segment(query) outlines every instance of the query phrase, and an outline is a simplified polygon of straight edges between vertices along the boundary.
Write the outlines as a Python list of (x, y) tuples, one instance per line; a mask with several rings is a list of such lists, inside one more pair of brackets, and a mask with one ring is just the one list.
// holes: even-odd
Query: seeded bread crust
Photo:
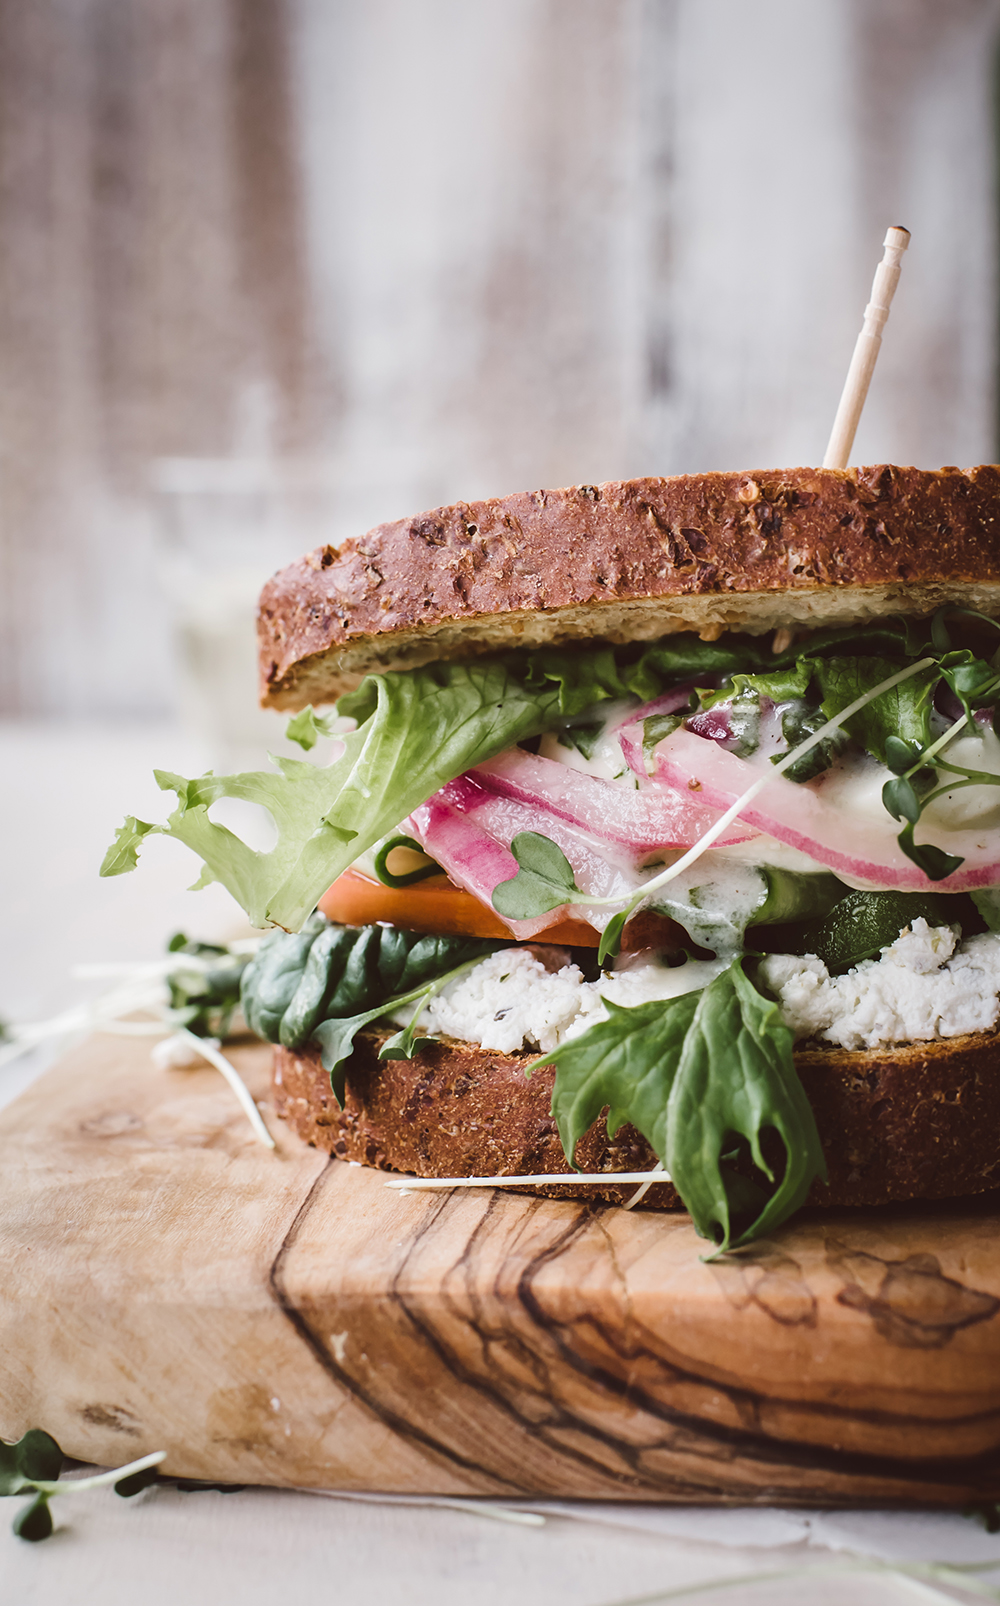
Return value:
[[(341, 1158), (377, 1168), (428, 1177), (562, 1173), (568, 1170), (550, 1108), (554, 1071), (546, 1066), (526, 1077), (533, 1055), (504, 1055), (452, 1040), (441, 1040), (410, 1061), (377, 1059), (385, 1033), (362, 1033), (348, 1068), (344, 1108), (337, 1107), (317, 1051), (275, 1049), (273, 1091), (276, 1110), (307, 1142)], [(944, 1041), (901, 1045), (885, 1051), (847, 1052), (809, 1044), (796, 1048), (795, 1063), (816, 1118), (829, 1172), (829, 1186), (814, 1184), (808, 1203), (821, 1206), (868, 1206), (913, 1199), (938, 1199), (984, 1192), (1000, 1186), (1000, 1034), (982, 1032)], [(644, 1138), (628, 1124), (610, 1141), (602, 1118), (581, 1138), (575, 1158), (583, 1170), (609, 1172), (608, 1187), (529, 1187), (521, 1191), (624, 1203), (635, 1192), (634, 1185), (614, 1186), (611, 1173), (652, 1168), (656, 1157)], [(642, 1205), (665, 1210), (682, 1207), (671, 1184), (656, 1184), (645, 1194)]]
[(877, 465), (840, 471), (812, 468), (678, 476), (581, 486), (454, 505), (378, 527), (359, 539), (319, 548), (276, 574), (262, 592), (258, 620), (262, 703), (287, 710), (332, 701), (370, 671), (409, 668), (437, 659), (461, 659), (504, 648), (600, 639), (618, 643), (692, 629), (709, 640), (732, 628), (762, 635), (777, 628), (859, 622), (894, 613), (925, 615), (947, 600), (1000, 614), (1000, 467), (933, 470)]

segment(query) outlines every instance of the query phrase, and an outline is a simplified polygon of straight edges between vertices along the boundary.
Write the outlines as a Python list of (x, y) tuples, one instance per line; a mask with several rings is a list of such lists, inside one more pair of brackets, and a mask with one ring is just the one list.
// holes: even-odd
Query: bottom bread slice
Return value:
[[(386, 1033), (362, 1033), (348, 1064), (344, 1108), (337, 1105), (317, 1048), (274, 1049), (273, 1096), (276, 1110), (306, 1141), (345, 1160), (424, 1177), (565, 1173), (568, 1169), (550, 1107), (555, 1071), (547, 1067), (525, 1076), (535, 1055), (506, 1055), (444, 1038), (410, 1060), (377, 1060)], [(944, 1041), (898, 1045), (889, 1050), (848, 1052), (804, 1045), (796, 1050), (795, 1063), (816, 1118), (829, 1172), (829, 1185), (815, 1184), (807, 1202), (821, 1206), (870, 1205), (921, 1198), (938, 1199), (988, 1191), (1000, 1185), (1000, 1034), (982, 1032)], [(608, 1186), (533, 1186), (523, 1191), (624, 1203), (634, 1193), (634, 1185), (614, 1185), (614, 1172), (650, 1169), (657, 1158), (646, 1140), (628, 1124), (610, 1140), (602, 1117), (586, 1133), (577, 1147), (576, 1162), (584, 1171), (608, 1173)], [(641, 1205), (661, 1209), (682, 1208), (671, 1183), (650, 1187)]]

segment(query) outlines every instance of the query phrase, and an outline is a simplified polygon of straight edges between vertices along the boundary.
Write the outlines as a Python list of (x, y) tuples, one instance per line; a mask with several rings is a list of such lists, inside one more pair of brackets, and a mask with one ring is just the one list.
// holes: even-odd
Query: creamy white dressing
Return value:
[[(848, 818), (885, 826), (895, 835), (900, 827), (888, 814), (882, 802), (882, 789), (893, 776), (890, 770), (865, 752), (853, 752), (845, 755), (819, 777), (807, 784)], [(991, 830), (1000, 826), (1000, 787), (987, 783), (948, 792), (927, 807), (920, 821), (922, 832), (928, 827), (933, 833), (976, 829)], [(981, 735), (957, 738), (939, 756), (954, 764), (1000, 776), (1000, 740), (988, 727)], [(938, 785), (948, 784), (948, 771), (938, 770)]]
[(770, 867), (800, 874), (813, 874), (826, 872), (826, 868), (804, 852), (765, 833), (741, 842), (711, 850), (713, 857), (738, 863), (766, 868)]
[(557, 762), (570, 769), (605, 780), (619, 781), (631, 787), (638, 786), (638, 779), (630, 769), (624, 757), (617, 731), (607, 725), (596, 741), (591, 757), (587, 758), (578, 750), (561, 742), (557, 733), (547, 733), (540, 739), (539, 756)]
[[(985, 783), (949, 792), (929, 805), (922, 816), (922, 823), (945, 830), (985, 829), (990, 830), (1000, 827), (1000, 785)], [(990, 727), (985, 727), (981, 735), (956, 738), (940, 756), (950, 763), (1000, 776), (1000, 740)], [(948, 771), (942, 769), (938, 772), (938, 785), (946, 785), (951, 777)], [(963, 777), (953, 776), (956, 783)]]

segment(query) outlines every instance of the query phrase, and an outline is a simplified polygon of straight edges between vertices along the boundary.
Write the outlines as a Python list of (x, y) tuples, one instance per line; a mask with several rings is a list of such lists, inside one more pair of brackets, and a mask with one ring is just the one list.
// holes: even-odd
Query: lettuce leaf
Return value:
[[(327, 887), (362, 853), (447, 782), (521, 740), (550, 727), (561, 717), (559, 684), (547, 679), (535, 690), (505, 662), (495, 659), (465, 664), (449, 664), (369, 677), (358, 692), (341, 701), (341, 711), (363, 718), (358, 728), (345, 737), (343, 753), (326, 768), (287, 758), (273, 759), (279, 773), (256, 772), (191, 779), (157, 770), (160, 788), (176, 792), (177, 807), (162, 826), (127, 820), (100, 869), (105, 876), (133, 869), (142, 838), (155, 830), (182, 841), (201, 856), (205, 866), (200, 885), (213, 878), (227, 887), (257, 927), (275, 925), (298, 931)], [(208, 816), (211, 805), (223, 798), (237, 798), (264, 806), (274, 820), (279, 840), (270, 852), (257, 852)]]
[[(609, 699), (654, 697), (668, 685), (697, 669), (726, 668), (760, 657), (761, 647), (736, 637), (724, 647), (685, 634), (645, 648), (548, 649), (368, 676), (358, 689), (339, 700), (337, 713), (358, 720), (358, 728), (345, 737), (342, 755), (323, 769), (303, 760), (275, 758), (276, 771), (190, 778), (156, 770), (160, 788), (176, 792), (177, 806), (163, 826), (128, 818), (100, 868), (104, 876), (133, 870), (144, 837), (155, 832), (179, 839), (201, 856), (204, 866), (196, 887), (218, 880), (234, 895), (255, 926), (298, 930), (330, 884), (357, 858), (447, 782), (523, 740), (549, 730)], [(262, 805), (273, 818), (279, 838), (271, 852), (256, 852), (209, 815), (212, 805), (225, 797)], [(311, 722), (300, 718), (299, 736), (312, 736)]]

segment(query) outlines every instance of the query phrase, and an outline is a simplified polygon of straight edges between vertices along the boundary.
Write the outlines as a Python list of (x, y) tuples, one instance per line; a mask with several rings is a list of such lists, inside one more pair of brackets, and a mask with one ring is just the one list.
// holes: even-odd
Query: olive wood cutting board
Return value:
[[(0, 1435), (11, 1440), (33, 1425), (48, 1430), (70, 1456), (113, 1465), (165, 1448), (165, 1472), (211, 1480), (412, 1493), (788, 1504), (959, 1504), (1000, 1496), (1000, 1200), (805, 1215), (749, 1251), (710, 1264), (686, 1217), (480, 1190), (397, 1194), (375, 1173), (309, 1150), (266, 1111), (279, 1145), (274, 1155), (256, 1142), (228, 1087), (213, 1069), (156, 1070), (144, 1040), (101, 1036), (69, 1055), (0, 1116)], [(267, 1098), (270, 1050), (246, 1042), (232, 1056), (258, 1097)]]

